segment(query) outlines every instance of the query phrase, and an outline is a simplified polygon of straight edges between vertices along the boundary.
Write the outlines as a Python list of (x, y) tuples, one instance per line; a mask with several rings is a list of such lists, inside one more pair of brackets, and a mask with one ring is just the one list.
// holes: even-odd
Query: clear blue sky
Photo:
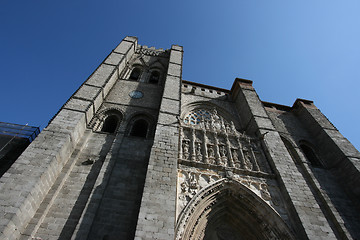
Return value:
[(360, 53), (360, 1), (303, 0), (299, 1), (278, 0), (228, 1), (87, 1), (5, 1), (0, 2), (0, 71), (1, 87), (0, 102), (1, 106), (0, 121), (45, 127), (47, 123), (63, 104), (121, 40), (127, 35), (138, 36), (140, 44), (162, 48), (170, 48), (172, 43), (184, 46), (183, 79), (230, 89), (235, 77), (251, 79), (259, 95), (262, 100), (291, 106), (297, 97), (313, 100), (316, 105), (355, 146), (360, 149), (359, 129), (360, 117), (359, 107)]

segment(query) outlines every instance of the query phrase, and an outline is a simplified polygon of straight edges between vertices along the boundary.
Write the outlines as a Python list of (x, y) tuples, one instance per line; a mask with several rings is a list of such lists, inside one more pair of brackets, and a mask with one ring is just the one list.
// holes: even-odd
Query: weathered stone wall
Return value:
[(245, 119), (249, 122), (247, 132), (253, 132), (263, 139), (262, 143), (267, 155), (270, 164), (276, 175), (284, 198), (286, 202), (291, 221), (298, 238), (303, 239), (309, 238), (312, 239), (318, 238), (335, 239), (336, 237), (333, 231), (316, 200), (316, 198), (303, 177), (300, 170), (296, 166), (282, 141), (271, 120), (265, 110), (255, 91), (252, 87), (250, 81), (240, 79), (234, 82), (233, 91), (233, 98), (244, 115), (241, 119)]
[(170, 60), (164, 90), (163, 97), (161, 102), (159, 115), (154, 140), (154, 144), (151, 151), (142, 200), (136, 230), (135, 239), (174, 239), (176, 200), (177, 165), (179, 134), (179, 127), (178, 117), (180, 113), (180, 95), (182, 64), (182, 47), (173, 45), (170, 54)]
[[(309, 124), (304, 118), (301, 108), (302, 104), (286, 110), (277, 109), (276, 106), (266, 108), (268, 114), (274, 125), (283, 138), (285, 138), (291, 144), (290, 148), (294, 151), (294, 164), (297, 164), (302, 176), (313, 193), (323, 213), (326, 217), (330, 225), (338, 238), (350, 239), (355, 238), (359, 238), (357, 229), (360, 228), (360, 220), (356, 206), (357, 202), (351, 201), (351, 198), (344, 189), (348, 188), (348, 183), (343, 185), (346, 180), (342, 179), (332, 165), (332, 155), (327, 152), (324, 155), (321, 150), (322, 144), (327, 141), (325, 137), (314, 130), (315, 126), (308, 126)], [(315, 153), (319, 158), (322, 164), (321, 166), (313, 166), (303, 153), (299, 145), (304, 141), (310, 143)], [(331, 151), (335, 156), (339, 148), (333, 147)], [(318, 111), (311, 102), (309, 106), (312, 110)], [(328, 122), (327, 126), (336, 131), (334, 127)], [(323, 120), (327, 120), (319, 111), (318, 113)], [(341, 170), (345, 166), (338, 165)], [(316, 124), (314, 121), (312, 124)]]
[(80, 143), (86, 129), (87, 124), (98, 109), (112, 86), (125, 65), (124, 61), (132, 55), (135, 51), (137, 39), (132, 37), (127, 37), (119, 45), (79, 89), (75, 93), (57, 114), (49, 124), (30, 145), (8, 171), (0, 180), (0, 185), (1, 215), (4, 216), (0, 224), (0, 239), (17, 239), (24, 232), (27, 225), (34, 216), (40, 205), (44, 201), (45, 197), (61, 173), (73, 153), (76, 146)]

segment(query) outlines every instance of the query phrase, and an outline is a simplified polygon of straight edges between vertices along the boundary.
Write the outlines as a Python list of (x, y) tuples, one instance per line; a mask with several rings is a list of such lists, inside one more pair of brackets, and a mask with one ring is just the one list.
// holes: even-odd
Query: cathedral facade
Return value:
[(1, 221), (0, 239), (138, 239), (202, 239), (211, 240), (234, 239), (360, 239), (360, 212), (359, 208), (360, 186), (360, 153), (338, 131), (311, 101), (298, 98), (291, 107), (260, 100), (250, 80), (236, 78), (230, 90), (182, 80), (183, 47), (175, 45), (166, 50), (140, 46), (136, 37), (126, 37), (111, 53), (63, 106), (45, 128), (0, 179)]

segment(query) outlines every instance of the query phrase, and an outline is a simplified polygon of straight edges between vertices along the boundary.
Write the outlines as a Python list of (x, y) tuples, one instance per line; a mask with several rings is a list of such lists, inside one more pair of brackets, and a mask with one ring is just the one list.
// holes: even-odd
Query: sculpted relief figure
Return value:
[(183, 143), (182, 148), (183, 146), (183, 153), (184, 159), (188, 159), (189, 155), (189, 142), (188, 140), (184, 140)]
[(246, 150), (244, 152), (244, 165), (247, 170), (252, 170), (253, 166), (252, 165), (250, 152)]
[(214, 164), (215, 162), (215, 153), (213, 148), (210, 144), (208, 147), (208, 159), (210, 160), (208, 160), (210, 164)]
[(221, 145), (219, 151), (220, 149), (220, 162), (219, 160), (220, 165), (225, 166), (227, 161), (227, 157), (226, 156), (227, 152), (225, 146), (223, 145)]
[(183, 133), (180, 132), (182, 140), (182, 152), (178, 155), (183, 159), (213, 165), (219, 165), (225, 167), (231, 167), (248, 170), (249, 171), (261, 171), (259, 166), (265, 159), (261, 144), (255, 138), (251, 137), (244, 132), (238, 132), (234, 122), (222, 117), (214, 107), (212, 110), (199, 108), (189, 112), (184, 118)]
[(241, 166), (239, 159), (237, 150), (235, 149), (233, 149), (232, 155), (235, 167), (238, 168), (242, 167)]
[(197, 159), (198, 161), (202, 161), (202, 152), (201, 143), (199, 142), (197, 142), (196, 147), (196, 153)]

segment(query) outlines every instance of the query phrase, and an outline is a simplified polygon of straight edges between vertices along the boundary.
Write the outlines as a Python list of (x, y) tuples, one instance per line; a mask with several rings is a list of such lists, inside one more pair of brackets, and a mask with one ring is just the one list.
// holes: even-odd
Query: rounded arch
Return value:
[(288, 138), (287, 137), (280, 134), (280, 138), (281, 138), (286, 148), (295, 164), (300, 164), (301, 162), (301, 160), (296, 150), (296, 145)]
[(233, 122), (236, 128), (240, 130), (241, 126), (239, 119), (234, 119), (233, 115), (237, 115), (235, 114), (231, 114), (226, 110), (222, 107), (216, 104), (209, 102), (194, 102), (183, 106), (182, 109), (180, 117), (181, 117), (182, 121), (185, 119), (186, 115), (193, 111), (199, 110), (201, 109), (205, 110), (209, 112), (213, 112), (215, 108), (218, 115), (222, 117), (229, 123)]
[(131, 70), (129, 77), (129, 80), (138, 81), (140, 81), (143, 70), (142, 66), (136, 65), (135, 64)]
[(248, 240), (257, 239), (295, 239), (291, 231), (275, 210), (249, 189), (235, 180), (221, 179), (204, 188), (198, 193), (192, 199), (180, 214), (176, 227), (176, 239), (180, 240), (197, 239), (244, 239)]
[(161, 79), (161, 77), (162, 75), (160, 70), (156, 68), (154, 68), (149, 70), (150, 74), (148, 82), (154, 84), (159, 84)]
[(316, 153), (314, 146), (309, 142), (305, 140), (300, 140), (299, 143), (300, 148), (308, 162), (314, 167), (323, 168), (324, 166), (324, 165)]
[(129, 120), (127, 126), (127, 135), (130, 136), (146, 138), (149, 138), (153, 136), (154, 128), (154, 118), (149, 115), (145, 113), (137, 113), (133, 115), (132, 115)]
[(117, 108), (108, 108), (99, 112), (93, 119), (90, 124), (92, 128), (94, 131), (98, 131), (110, 133), (115, 133), (118, 129), (123, 119), (123, 114), (121, 110)]

